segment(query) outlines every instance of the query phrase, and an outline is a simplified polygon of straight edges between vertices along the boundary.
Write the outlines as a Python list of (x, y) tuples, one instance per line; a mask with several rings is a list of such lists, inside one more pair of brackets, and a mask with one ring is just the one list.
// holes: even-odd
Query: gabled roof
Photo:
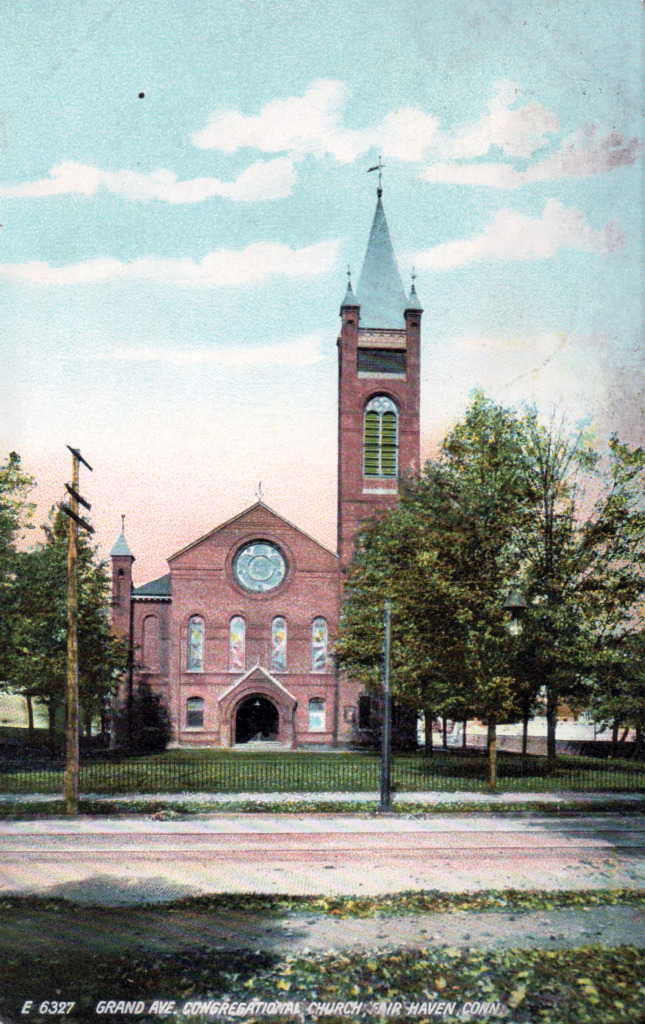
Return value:
[(205, 541), (211, 537), (249, 515), (256, 509), (260, 508), (268, 512), (277, 519), (302, 535), (328, 554), (338, 558), (336, 553), (327, 548), (314, 538), (271, 508), (260, 500), (216, 527), (178, 551), (169, 556), (168, 561), (169, 563)]
[(285, 694), (292, 702), (297, 703), (296, 697), (277, 679), (267, 670), (261, 666), (258, 661), (252, 668), (248, 670), (238, 679), (232, 684), (217, 698), (218, 702), (222, 701), (236, 689), (244, 684), (248, 678), (258, 671), (272, 684)]
[(404, 311), (408, 305), (394, 253), (380, 194), (378, 194), (377, 203), (363, 266), (357, 290), (357, 299), (360, 304), (360, 327), (365, 328), (400, 330), (405, 327)]
[(170, 587), (171, 579), (170, 574), (168, 574), (149, 582), (132, 590), (132, 597), (166, 597), (170, 596)]

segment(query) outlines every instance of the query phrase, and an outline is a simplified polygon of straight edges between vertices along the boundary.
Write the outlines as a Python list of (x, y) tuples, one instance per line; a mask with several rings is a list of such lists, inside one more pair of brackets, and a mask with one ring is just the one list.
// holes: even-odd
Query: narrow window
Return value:
[(188, 620), (187, 641), (187, 671), (203, 671), (204, 659), (204, 626), (203, 619), (199, 616), (193, 616)]
[(364, 476), (396, 477), (398, 465), (398, 413), (394, 402), (386, 396), (378, 396), (371, 399), (365, 408), (364, 421), (364, 443), (363, 447), (364, 461)]
[(314, 732), (318, 732), (325, 731), (326, 726), (325, 705), (324, 700), (317, 698), (313, 698), (309, 700), (309, 731)]
[(312, 670), (315, 672), (326, 672), (328, 665), (327, 649), (328, 645), (327, 624), (325, 619), (321, 617), (317, 617), (313, 622), (312, 627)]
[(159, 621), (157, 617), (152, 615), (145, 618), (142, 625), (142, 644), (143, 664), (144, 670), (153, 673), (159, 672), (160, 656), (160, 640)]
[(203, 699), (199, 697), (192, 697), (187, 699), (186, 706), (186, 728), (203, 728)]
[(369, 695), (360, 695), (358, 702), (358, 728), (361, 730), (369, 729), (371, 722), (371, 699)]
[(285, 672), (287, 665), (287, 627), (286, 620), (280, 617), (273, 619), (271, 631), (271, 643), (270, 666), (272, 672)]
[(242, 617), (237, 616), (232, 619), (230, 623), (229, 634), (229, 671), (243, 671), (245, 667), (245, 623)]

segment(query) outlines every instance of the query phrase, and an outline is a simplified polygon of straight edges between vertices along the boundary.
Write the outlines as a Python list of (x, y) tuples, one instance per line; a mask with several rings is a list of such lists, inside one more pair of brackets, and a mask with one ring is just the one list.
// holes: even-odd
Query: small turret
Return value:
[(420, 315), (423, 311), (423, 307), (422, 307), (416, 291), (415, 282), (416, 276), (413, 269), (412, 278), (412, 284), (405, 312), (414, 311)]
[(125, 516), (122, 516), (122, 530), (110, 553), (112, 565), (112, 608), (111, 621), (113, 634), (119, 637), (129, 637), (130, 631), (132, 576), (132, 565), (135, 559), (130, 549), (124, 534), (124, 526)]

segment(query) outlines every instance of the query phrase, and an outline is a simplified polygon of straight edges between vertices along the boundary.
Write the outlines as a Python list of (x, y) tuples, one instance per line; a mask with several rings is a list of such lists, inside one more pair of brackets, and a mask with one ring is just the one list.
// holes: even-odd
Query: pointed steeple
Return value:
[(357, 301), (360, 305), (360, 328), (400, 330), (405, 327), (404, 314), (407, 303), (406, 297), (397, 265), (381, 198), (382, 188), (377, 189), (377, 203), (364, 262), (357, 290)]
[(416, 274), (413, 267), (412, 276), (412, 283), (409, 297), (406, 306), (406, 310), (423, 312), (423, 307), (422, 307), (417, 293), (415, 284)]
[(111, 558), (125, 557), (134, 558), (127, 542), (124, 531), (125, 521), (125, 515), (122, 515), (122, 530), (110, 553)]
[(351, 272), (348, 265), (347, 273), (348, 281), (346, 293), (341, 305), (341, 310), (345, 308), (359, 308), (359, 303), (354, 293), (351, 282)]

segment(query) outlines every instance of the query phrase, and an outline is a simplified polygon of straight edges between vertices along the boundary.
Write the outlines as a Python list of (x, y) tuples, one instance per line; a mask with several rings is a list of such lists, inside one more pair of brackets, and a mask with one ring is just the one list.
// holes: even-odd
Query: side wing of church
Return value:
[(354, 534), (360, 522), (397, 501), (399, 477), (419, 471), (419, 361), (421, 308), (414, 285), (406, 298), (391, 243), (379, 185), (375, 214), (356, 295), (350, 282), (340, 310), (338, 424), (338, 550), (333, 553), (260, 501), (168, 558), (169, 574), (137, 587), (133, 586), (133, 555), (122, 532), (112, 551), (112, 628), (115, 635), (128, 638), (132, 651), (131, 675), (124, 686), (125, 695), (144, 683), (160, 696), (170, 715), (173, 745), (221, 747), (269, 741), (288, 747), (357, 743), (370, 726), (370, 698), (358, 684), (337, 671), (332, 651), (340, 620), (343, 572), (351, 560)]

